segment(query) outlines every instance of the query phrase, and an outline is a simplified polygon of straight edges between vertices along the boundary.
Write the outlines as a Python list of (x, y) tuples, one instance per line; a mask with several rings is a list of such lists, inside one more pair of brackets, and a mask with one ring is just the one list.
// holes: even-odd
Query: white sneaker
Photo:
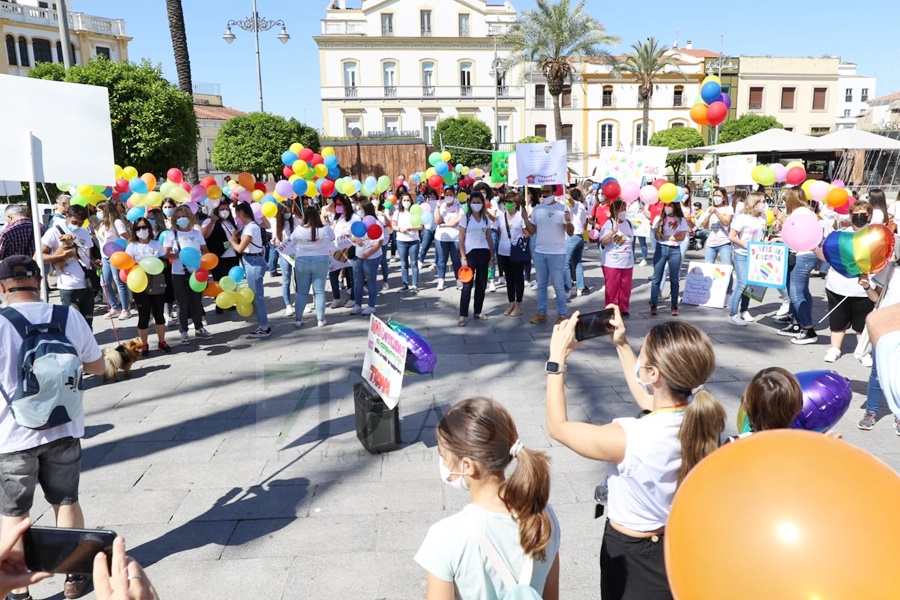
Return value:
[(315, 311), (315, 306), (314, 304), (310, 304), (305, 308), (304, 313), (305, 314), (313, 314)]
[(754, 322), (755, 320), (754, 318), (749, 311), (744, 311), (744, 312), (740, 314), (744, 321), (749, 322)]
[(488, 286), (488, 291), (491, 292), (496, 292), (497, 290), (495, 283), (492, 281), (491, 281)]
[(330, 308), (335, 309), (342, 308), (344, 305), (344, 301), (340, 299), (334, 299), (330, 304)]
[(537, 290), (537, 283), (536, 281), (532, 281), (530, 285), (530, 289), (535, 290)]
[(174, 327), (178, 325), (179, 323), (178, 319), (173, 317), (168, 320), (167, 319), (166, 326), (169, 327)]
[(186, 345), (190, 343), (190, 341), (189, 336), (187, 332), (181, 332), (180, 337), (180, 342), (182, 345)]
[(637, 265), (643, 267), (648, 266), (648, 264), (646, 260), (644, 259), (640, 261), (641, 262)]
[(441, 291), (444, 290), (444, 282), (443, 280), (439, 280), (437, 284), (437, 291)]
[(365, 308), (361, 310), (363, 311), (361, 311), (363, 315), (371, 315), (375, 313), (375, 307), (368, 306)]
[(824, 356), (824, 361), (828, 363), (833, 363), (837, 361), (841, 357), (842, 353), (840, 349), (833, 347), (829, 347)]
[(504, 276), (500, 276), (502, 277), (499, 277), (498, 282), (499, 285), (506, 285), (506, 280)]
[(295, 320), (294, 324), (294, 328), (300, 329), (305, 323), (304, 321), (300, 320)]
[(463, 286), (463, 282), (461, 280), (457, 279), (456, 282), (456, 286), (457, 290), (462, 290)]
[(319, 320), (317, 323), (317, 327), (321, 327), (320, 328), (325, 326), (328, 324), (326, 320), (322, 319), (324, 320)]
[(385, 291), (390, 289), (390, 287), (387, 281), (384, 281), (381, 286), (381, 291)]
[(293, 316), (294, 314), (294, 307), (292, 306), (286, 306), (283, 313), (283, 316)]
[(353, 307), (356, 305), (355, 300), (351, 297), (344, 302), (344, 307)]
[(862, 356), (856, 356), (857, 360), (859, 361), (861, 365), (868, 368), (872, 367), (873, 363), (872, 359), (871, 354), (867, 354)]
[(357, 315), (361, 313), (362, 311), (361, 307), (358, 305), (354, 305), (350, 312), (351, 315)]
[(419, 294), (418, 293), (418, 288), (415, 286), (411, 286), (408, 291), (412, 294), (415, 295)]
[(783, 302), (777, 311), (775, 316), (779, 317), (784, 316), (788, 314), (790, 310), (790, 302)]
[(425, 263), (421, 261), (418, 261), (418, 269), (421, 271), (425, 269)]
[(729, 316), (728, 320), (733, 324), (739, 326), (746, 326), (747, 322), (743, 319), (741, 317), (739, 314)]
[[(599, 289), (598, 293), (605, 293), (605, 284)], [(661, 294), (661, 298), (659, 299), (664, 299), (664, 298)]]

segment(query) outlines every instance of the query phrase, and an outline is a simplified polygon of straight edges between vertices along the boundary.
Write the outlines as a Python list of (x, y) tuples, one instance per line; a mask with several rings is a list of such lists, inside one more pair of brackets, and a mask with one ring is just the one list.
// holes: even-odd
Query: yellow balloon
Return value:
[(799, 161), (793, 161), (789, 163), (785, 167), (788, 172), (791, 168), (798, 167), (804, 168), (803, 162)]
[(463, 168), (462, 166), (461, 173), (464, 177), (465, 176), (469, 173), (469, 167), (465, 166)]
[(207, 196), (210, 200), (216, 200), (222, 197), (223, 193), (221, 188), (217, 185), (212, 185), (207, 188), (206, 192)]
[(457, 197), (460, 202), (465, 202), (468, 197), (468, 195), (464, 192), (460, 192)]
[(271, 193), (274, 198), (279, 202), (283, 202), (285, 199), (285, 198), (279, 195), (276, 191), (272, 191)]
[(142, 268), (135, 266), (128, 274), (126, 279), (128, 288), (133, 292), (140, 293), (146, 289), (148, 285), (148, 278), (146, 273)]
[(446, 150), (440, 153), (440, 155), (442, 160), (446, 162), (450, 161), (452, 157), (451, 153)]
[(141, 206), (145, 206), (146, 202), (146, 196), (142, 194), (133, 193), (129, 199), (129, 202), (134, 206), (140, 207)]
[(255, 297), (253, 290), (248, 287), (242, 287), (237, 293), (239, 298), (238, 302), (248, 303), (252, 303)]
[(308, 197), (315, 197), (318, 193), (317, 189), (315, 185), (309, 184), (311, 185), (308, 185), (304, 195)]
[(261, 190), (256, 190), (252, 191), (251, 196), (252, 200), (256, 202), (260, 202), (265, 196), (265, 193)]
[(123, 170), (123, 174), (125, 179), (130, 180), (138, 177), (138, 173), (137, 169), (131, 166), (126, 166)]
[(810, 189), (813, 184), (815, 180), (808, 179), (801, 184), (801, 188), (804, 192), (808, 200), (811, 199), (811, 194)]
[(678, 187), (671, 183), (665, 183), (660, 187), (658, 192), (659, 200), (665, 203), (670, 203), (676, 199), (678, 194), (677, 195)]
[(719, 77), (714, 75), (711, 75), (706, 77), (703, 81), (701, 85), (701, 87), (708, 82), (714, 82), (720, 85), (721, 87), (721, 81)]
[(328, 167), (323, 164), (319, 164), (314, 167), (314, 172), (317, 177), (321, 178), (325, 177), (328, 173)]
[(308, 165), (306, 161), (302, 160), (297, 160), (292, 164), (292, 169), (294, 173), (301, 176), (305, 174), (308, 170)]
[(235, 305), (237, 299), (237, 295), (232, 292), (226, 291), (221, 291), (216, 297), (215, 303), (218, 308), (224, 309), (228, 309)]
[(122, 167), (116, 164), (115, 166), (114, 164), (115, 172), (115, 179), (118, 180), (123, 178), (124, 176), (124, 171)]
[(425, 179), (431, 179), (429, 178), (437, 173), (433, 167), (430, 167), (426, 170), (425, 175)]
[(76, 187), (77, 194), (87, 198), (93, 194), (93, 186), (85, 184), (81, 184)]
[(301, 178), (299, 175), (295, 174), (292, 174), (288, 179), (289, 182), (293, 183), (293, 181), (294, 181)]
[(343, 181), (342, 192), (346, 195), (352, 195), (355, 191), (355, 184), (351, 181)]
[(769, 209), (765, 210), (767, 227), (772, 226), (774, 222), (775, 217), (773, 212)]
[(107, 201), (108, 199), (104, 194), (100, 193), (94, 193), (87, 199), (93, 206), (97, 206), (101, 202)]
[[(162, 205), (164, 199), (162, 194), (156, 191), (152, 191), (147, 193), (145, 197), (146, 203), (145, 201), (146, 206), (153, 207), (158, 207)], [(184, 189), (178, 188), (183, 192), (187, 193)]]
[(334, 149), (331, 147), (324, 147), (321, 152), (321, 156), (325, 157), (334, 155), (335, 153)]
[(295, 142), (290, 145), (289, 149), (290, 151), (296, 153), (294, 154), (299, 154), (304, 148), (304, 147), (301, 143)]
[(276, 216), (278, 212), (278, 204), (271, 202), (267, 202), (262, 205), (262, 214), (267, 218), (272, 218)]
[[(180, 204), (190, 201), (190, 192), (176, 185), (169, 190), (168, 196)], [(167, 195), (163, 192), (162, 196), (164, 199)]]
[(250, 317), (253, 313), (253, 307), (252, 303), (246, 303), (238, 302), (237, 307), (237, 311), (240, 316), (246, 318)]

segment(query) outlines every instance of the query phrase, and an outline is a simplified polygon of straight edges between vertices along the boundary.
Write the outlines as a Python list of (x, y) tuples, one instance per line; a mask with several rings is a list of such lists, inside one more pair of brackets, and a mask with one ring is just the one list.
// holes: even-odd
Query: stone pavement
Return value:
[[(111, 528), (126, 537), (129, 550), (147, 569), (162, 598), (411, 600), (424, 597), (426, 577), (412, 558), (431, 524), (463, 507), (468, 497), (439, 481), (434, 426), (450, 404), (474, 394), (498, 399), (511, 410), (525, 446), (546, 450), (552, 458), (552, 501), (562, 525), (561, 598), (596, 598), (599, 594), (599, 549), (603, 520), (593, 520), (592, 492), (606, 465), (583, 459), (549, 439), (544, 422), (545, 363), (551, 325), (530, 326), (537, 293), (527, 289), (523, 318), (504, 318), (505, 288), (487, 296), (485, 312), (491, 319), (456, 327), (459, 294), (452, 286), (440, 293), (434, 289), (434, 271), (422, 273), (419, 296), (400, 293), (398, 267), (392, 265), (389, 290), (380, 295), (377, 315), (407, 324), (422, 333), (439, 355), (435, 376), (406, 377), (400, 406), (403, 448), (383, 455), (368, 455), (356, 439), (352, 385), (360, 379), (368, 318), (349, 315), (349, 309), (328, 310), (328, 327), (293, 329), (293, 318), (272, 316), (273, 337), (257, 341), (245, 336), (256, 326), (232, 313), (219, 318), (208, 308), (212, 340), (178, 347), (176, 330), (168, 330), (174, 353), (139, 360), (130, 380), (104, 384), (92, 377), (86, 381), (87, 426), (80, 493), (88, 527)], [(779, 365), (794, 371), (826, 368), (827, 322), (817, 345), (799, 347), (776, 335), (771, 318), (740, 328), (726, 322), (726, 311), (683, 305), (680, 318), (701, 326), (715, 342), (719, 368), (707, 387), (728, 407), (728, 433), (733, 433), (738, 401), (747, 381), (762, 367)], [(611, 345), (605, 338), (589, 341), (571, 357), (566, 383), (570, 418), (597, 423), (638, 413)], [(868, 371), (849, 354), (832, 366), (853, 381), (854, 401), (838, 428), (848, 442), (863, 447), (897, 469), (900, 465), (900, 443), (885, 407), (873, 432), (859, 432), (854, 425), (862, 415)], [(650, 267), (636, 267), (629, 336), (636, 348), (649, 327), (667, 317), (648, 318)], [(601, 286), (601, 273), (595, 248), (585, 251), (588, 285)], [(61, 598), (61, 575), (33, 588), (35, 598)], [(266, 292), (271, 316), (282, 310), (279, 280), (267, 278)], [(570, 302), (570, 310), (602, 309), (603, 293), (596, 292)], [(770, 291), (766, 303), (750, 306), (755, 316), (775, 313), (778, 296)], [(95, 319), (100, 345), (114, 344), (109, 320)], [(37, 522), (53, 524), (53, 514), (41, 497), (32, 513)], [(813, 279), (816, 316), (826, 313), (822, 279)], [(114, 322), (123, 338), (135, 335), (136, 319)]]

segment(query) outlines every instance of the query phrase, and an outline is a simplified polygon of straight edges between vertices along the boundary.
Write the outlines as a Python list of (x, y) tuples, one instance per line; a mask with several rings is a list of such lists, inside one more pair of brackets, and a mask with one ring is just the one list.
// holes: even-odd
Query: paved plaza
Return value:
[[(177, 346), (177, 330), (169, 328), (170, 356), (156, 352), (136, 364), (131, 380), (102, 384), (97, 377), (86, 378), (86, 420), (81, 497), (88, 527), (110, 528), (125, 536), (130, 553), (144, 565), (162, 598), (361, 600), (410, 600), (424, 598), (426, 575), (412, 558), (431, 524), (463, 507), (469, 496), (440, 482), (434, 427), (450, 404), (475, 394), (495, 398), (511, 410), (525, 446), (546, 450), (552, 458), (552, 502), (562, 526), (561, 597), (568, 600), (599, 597), (601, 520), (594, 520), (593, 490), (606, 465), (581, 458), (548, 438), (544, 417), (545, 363), (552, 326), (528, 324), (536, 306), (536, 292), (526, 289), (525, 312), (521, 318), (505, 317), (506, 289), (488, 294), (485, 312), (491, 319), (456, 327), (459, 293), (452, 287), (437, 293), (431, 271), (421, 274), (419, 296), (401, 292), (398, 267), (392, 266), (389, 290), (379, 296), (377, 315), (404, 323), (421, 333), (436, 351), (439, 363), (433, 376), (406, 376), (400, 404), (402, 448), (379, 456), (367, 453), (356, 438), (352, 385), (360, 380), (368, 317), (349, 315), (349, 309), (327, 310), (328, 327), (317, 329), (313, 315), (301, 330), (294, 330), (292, 317), (281, 317), (280, 280), (266, 276), (266, 291), (274, 334), (267, 340), (249, 340), (246, 335), (257, 326), (231, 312), (219, 317), (208, 307), (210, 340)], [(727, 311), (683, 305), (679, 318), (700, 326), (715, 342), (718, 369), (707, 387), (728, 408), (728, 433), (732, 433), (741, 392), (760, 368), (780, 365), (794, 372), (826, 368), (827, 321), (820, 325), (818, 345), (794, 346), (775, 334), (776, 323), (767, 317), (742, 329), (726, 322)], [(566, 382), (570, 418), (601, 424), (638, 413), (610, 341), (597, 338), (586, 343), (570, 359)], [(858, 431), (869, 370), (854, 360), (847, 339), (846, 355), (831, 367), (853, 381), (854, 400), (838, 428), (847, 442), (868, 450), (896, 469), (900, 468), (900, 443), (885, 407), (873, 432)], [(659, 317), (648, 317), (650, 267), (636, 267), (629, 336), (635, 348), (652, 325), (666, 319), (668, 304), (662, 303)], [(62, 598), (62, 575), (33, 587), (34, 598)], [(597, 251), (586, 251), (587, 282), (597, 290), (602, 280)], [(603, 294), (598, 291), (569, 303), (570, 311), (602, 309)], [(816, 321), (827, 312), (822, 279), (812, 279)], [(102, 347), (115, 344), (109, 321), (98, 317), (94, 326)], [(774, 314), (780, 301), (772, 290), (763, 304), (751, 303), (753, 315)], [(41, 497), (32, 512), (36, 522), (52, 524), (53, 514)], [(121, 338), (135, 336), (136, 318), (115, 322)]]

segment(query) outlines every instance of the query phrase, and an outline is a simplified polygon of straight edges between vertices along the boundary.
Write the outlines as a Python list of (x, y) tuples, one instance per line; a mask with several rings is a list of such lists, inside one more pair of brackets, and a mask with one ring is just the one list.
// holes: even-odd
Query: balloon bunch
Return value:
[(468, 175), (473, 170), (460, 164), (452, 165), (452, 154), (446, 150), (441, 152), (432, 152), (427, 159), (431, 166), (425, 171), (414, 173), (410, 176), (410, 180), (416, 185), (424, 183), (434, 190), (440, 192), (445, 185), (460, 185), (460, 187), (469, 187), (476, 181)]
[(61, 183), (56, 185), (60, 191), (69, 193), (71, 197), (70, 204), (86, 207), (89, 203), (94, 206), (115, 196), (113, 188), (106, 186), (83, 184), (74, 185), (70, 184)]
[(722, 91), (719, 77), (713, 75), (705, 77), (701, 85), (701, 94), (690, 109), (690, 117), (696, 123), (702, 126), (707, 125), (716, 127), (726, 120), (732, 101), (730, 95)]
[(188, 247), (182, 249), (179, 254), (179, 259), (187, 270), (191, 271), (189, 286), (195, 292), (202, 293), (206, 296), (214, 298), (217, 307), (224, 310), (236, 306), (239, 314), (245, 318), (253, 315), (253, 307), (254, 293), (245, 280), (245, 273), (243, 267), (235, 266), (230, 269), (227, 276), (222, 277), (220, 281), (216, 282), (210, 272), (218, 266), (219, 258), (213, 253), (202, 254), (195, 248)]
[(849, 193), (844, 182), (839, 179), (834, 179), (831, 183), (807, 178), (807, 173), (801, 161), (794, 161), (785, 165), (774, 163), (770, 165), (757, 165), (750, 174), (755, 182), (765, 186), (770, 186), (777, 183), (785, 183), (795, 186), (800, 186), (808, 197), (820, 202), (824, 202), (840, 214), (848, 214), (850, 207), (857, 201)]
[(312, 198), (318, 194), (328, 197), (332, 197), (339, 193), (350, 194), (360, 191), (363, 186), (359, 181), (341, 177), (338, 158), (333, 148), (325, 147), (319, 154), (295, 141), (282, 155), (283, 173), (286, 180), (276, 182), (274, 200), (279, 201), (305, 195)]
[(149, 284), (149, 276), (162, 274), (165, 265), (158, 257), (146, 257), (136, 262), (133, 257), (124, 251), (125, 244), (123, 240), (119, 239), (105, 244), (102, 250), (109, 259), (112, 266), (119, 270), (119, 277), (133, 293), (140, 293), (145, 291)]
[(845, 277), (851, 278), (880, 271), (892, 257), (895, 243), (895, 239), (890, 229), (883, 225), (869, 225), (857, 231), (833, 231), (825, 240), (823, 250), (826, 261), (839, 273)]
[(659, 202), (667, 203), (680, 202), (683, 200), (685, 193), (683, 188), (672, 183), (660, 178), (655, 180), (650, 184), (646, 185), (639, 190), (638, 195), (644, 203), (649, 205)]
[(607, 177), (599, 184), (599, 190), (602, 195), (611, 202), (621, 198), (625, 203), (630, 203), (640, 197), (640, 186), (633, 182), (626, 182), (621, 185), (615, 177)]

